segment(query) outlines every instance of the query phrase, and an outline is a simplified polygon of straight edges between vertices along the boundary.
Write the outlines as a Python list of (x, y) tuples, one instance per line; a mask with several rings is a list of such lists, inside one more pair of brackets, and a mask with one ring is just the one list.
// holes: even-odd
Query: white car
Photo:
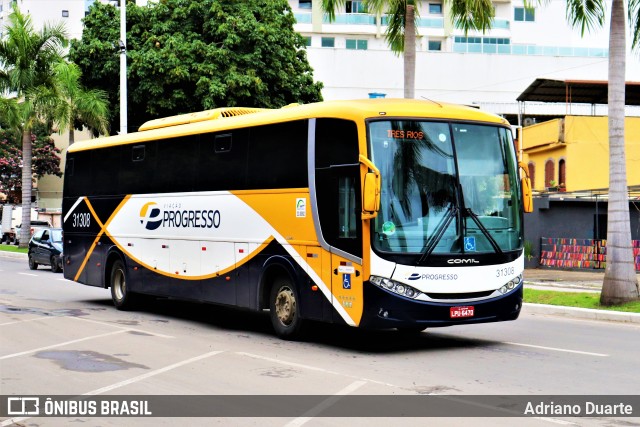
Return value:
[[(30, 232), (30, 236), (32, 236), (37, 229), (44, 227), (50, 227), (52, 226), (50, 222), (49, 221), (37, 220), (32, 220), (31, 223)], [(22, 224), (20, 224), (15, 228), (16, 232), (15, 242), (17, 246), (19, 243)]]

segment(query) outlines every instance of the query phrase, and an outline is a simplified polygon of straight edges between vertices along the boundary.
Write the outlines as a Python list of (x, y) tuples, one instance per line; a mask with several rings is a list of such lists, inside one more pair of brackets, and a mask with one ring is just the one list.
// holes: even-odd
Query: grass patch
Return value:
[(576, 292), (564, 292), (530, 289), (524, 288), (524, 302), (531, 303), (554, 305), (606, 310), (627, 312), (640, 313), (640, 301), (635, 301), (621, 305), (611, 306), (601, 306), (599, 302), (600, 293)]
[(23, 253), (27, 254), (26, 253), (28, 252), (28, 248), (20, 248), (16, 245), (10, 245), (0, 244), (0, 251)]
[(0, 251), (24, 253), (26, 254), (28, 252), (28, 248), (19, 248), (18, 246), (14, 245), (10, 245), (0, 244)]

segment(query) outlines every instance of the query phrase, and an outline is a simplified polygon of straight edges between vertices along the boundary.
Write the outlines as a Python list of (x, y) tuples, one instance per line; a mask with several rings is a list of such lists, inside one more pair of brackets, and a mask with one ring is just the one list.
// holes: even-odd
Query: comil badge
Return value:
[(148, 230), (155, 230), (159, 228), (162, 223), (161, 211), (156, 202), (149, 202), (142, 206), (140, 213), (140, 221), (143, 226)]

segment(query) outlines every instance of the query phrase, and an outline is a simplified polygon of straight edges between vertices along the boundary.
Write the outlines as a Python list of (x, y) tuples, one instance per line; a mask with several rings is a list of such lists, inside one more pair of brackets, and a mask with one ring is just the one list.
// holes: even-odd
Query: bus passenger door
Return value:
[(359, 157), (359, 136), (358, 127), (355, 122), (342, 119), (323, 118), (310, 121), (310, 143), (314, 148), (315, 189), (314, 193), (320, 230), (318, 238), (324, 248), (330, 250), (331, 302), (336, 323), (342, 321), (352, 325), (358, 325), (362, 314), (363, 302), (363, 285), (362, 262), (363, 254), (361, 182), (361, 169)]
[(361, 206), (359, 184), (359, 168), (346, 167), (337, 169), (333, 179), (332, 191), (327, 192), (333, 200), (331, 210), (322, 210), (321, 215), (327, 214), (333, 217), (331, 221), (325, 221), (327, 228), (323, 227), (323, 234), (326, 240), (331, 243), (331, 275), (332, 303), (342, 320), (350, 324), (359, 324), (363, 307), (363, 280), (361, 260), (362, 246)]

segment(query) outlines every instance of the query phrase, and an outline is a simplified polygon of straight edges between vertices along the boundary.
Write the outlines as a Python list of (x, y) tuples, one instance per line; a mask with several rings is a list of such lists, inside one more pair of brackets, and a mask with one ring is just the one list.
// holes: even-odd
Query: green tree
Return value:
[(63, 25), (45, 25), (41, 31), (35, 32), (29, 15), (23, 15), (15, 5), (7, 24), (5, 37), (0, 42), (0, 90), (4, 93), (16, 95), (15, 113), (5, 117), (13, 121), (7, 125), (21, 132), (23, 161), (22, 176), (22, 224), (20, 245), (26, 248), (29, 238), (33, 172), (32, 167), (32, 130), (36, 123), (44, 117), (51, 118), (54, 107), (58, 100), (55, 88), (55, 75), (52, 67), (62, 60), (61, 50), (66, 44), (66, 36)]
[[(205, 0), (197, 2), (182, 0), (166, 0), (143, 7), (127, 4), (128, 105), (128, 122), (133, 130), (149, 119), (226, 106), (277, 108), (294, 102), (305, 103), (321, 100), (321, 83), (313, 81), (312, 70), (307, 60), (303, 37), (293, 30), (295, 19), (286, 0), (263, 1)], [(112, 129), (119, 128), (118, 84), (119, 60), (116, 48), (119, 39), (118, 28), (119, 16), (115, 7), (95, 2), (85, 20), (82, 39), (71, 43), (70, 59), (82, 69), (82, 79), (85, 86), (104, 89), (109, 95), (110, 104), (114, 106), (110, 120)]]
[[(416, 48), (417, 21), (419, 17), (419, 11), (416, 7), (417, 0), (363, 0), (364, 7), (371, 13), (379, 17), (386, 13), (387, 27), (385, 34), (385, 39), (394, 53), (403, 55), (404, 77), (404, 98), (415, 98)], [(456, 27), (463, 29), (465, 34), (470, 30), (476, 30), (485, 31), (491, 28), (494, 15), (494, 8), (491, 0), (446, 0), (442, 3), (450, 5), (451, 16)], [(322, 8), (328, 16), (330, 21), (334, 21), (336, 10), (345, 10), (346, 0), (322, 0)]]
[[(611, 305), (640, 299), (640, 289), (635, 271), (632, 245), (626, 167), (625, 138), (625, 80), (627, 19), (625, 19), (625, 0), (612, 0), (609, 32), (608, 87), (609, 168), (609, 190), (607, 236), (607, 256), (605, 273), (600, 301), (604, 305)], [(581, 0), (567, 0), (567, 18), (573, 27), (580, 27), (582, 33), (604, 25), (606, 14), (605, 0), (595, 0), (586, 2)], [(640, 45), (640, 0), (629, 0), (627, 17), (632, 33), (632, 48), (637, 49)]]
[(93, 132), (104, 135), (108, 134), (108, 104), (106, 92), (98, 89), (86, 89), (80, 85), (81, 71), (75, 63), (61, 62), (55, 65), (55, 74), (58, 92), (61, 98), (54, 115), (60, 119), (59, 124), (62, 130), (69, 130), (69, 146), (75, 142), (75, 128), (81, 129), (84, 124)]

